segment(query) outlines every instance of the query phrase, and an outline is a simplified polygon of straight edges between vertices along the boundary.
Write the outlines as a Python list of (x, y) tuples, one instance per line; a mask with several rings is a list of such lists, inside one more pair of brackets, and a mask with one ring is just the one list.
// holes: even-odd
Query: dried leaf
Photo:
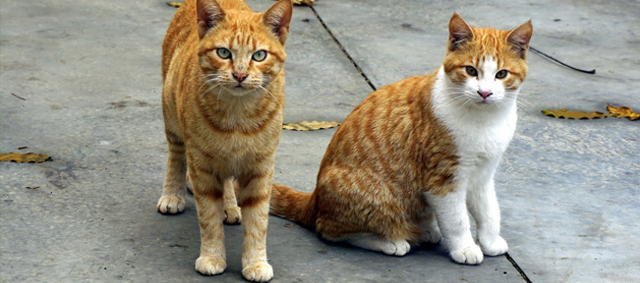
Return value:
[(313, 122), (301, 121), (303, 122), (285, 124), (283, 125), (283, 129), (287, 130), (302, 131), (311, 131), (323, 129), (328, 129), (336, 127), (337, 127), (341, 124), (339, 122), (331, 121), (333, 122), (323, 121), (311, 121)]
[(47, 161), (52, 161), (52, 158), (48, 156), (43, 154), (25, 153), (13, 153), (13, 152), (8, 154), (0, 153), (0, 161), (8, 162), (29, 163), (41, 163)]
[(317, 1), (315, 0), (293, 0), (293, 5), (306, 6), (312, 6), (312, 2)]
[(178, 8), (183, 3), (181, 2), (167, 2), (166, 4), (170, 6)]
[(556, 110), (551, 110), (547, 109), (542, 111), (542, 113), (547, 116), (552, 116), (556, 118), (575, 119), (586, 119), (605, 118), (613, 116), (609, 114), (605, 114), (601, 112), (595, 111), (588, 113), (581, 111), (567, 111), (566, 109)]
[(41, 187), (39, 186), (28, 186), (25, 188), (30, 189), (37, 189)]
[(619, 118), (628, 118), (631, 120), (635, 120), (640, 118), (640, 113), (636, 113), (631, 109), (627, 107), (623, 106), (617, 108), (611, 105), (607, 104), (607, 109), (611, 114), (611, 115), (616, 117)]

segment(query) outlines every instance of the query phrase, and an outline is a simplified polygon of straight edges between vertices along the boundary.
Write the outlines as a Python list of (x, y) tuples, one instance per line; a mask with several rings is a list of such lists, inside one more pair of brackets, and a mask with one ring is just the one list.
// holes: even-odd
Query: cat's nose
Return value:
[(485, 99), (493, 94), (492, 92), (488, 91), (477, 91), (478, 94), (484, 99)]
[(232, 73), (232, 74), (238, 82), (241, 82), (245, 80), (248, 76), (248, 74), (244, 73), (239, 73), (236, 72)]

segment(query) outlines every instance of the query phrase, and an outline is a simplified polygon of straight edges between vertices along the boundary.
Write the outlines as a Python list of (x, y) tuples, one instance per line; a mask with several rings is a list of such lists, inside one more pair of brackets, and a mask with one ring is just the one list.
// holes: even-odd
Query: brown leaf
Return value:
[(575, 119), (584, 119), (607, 118), (613, 115), (605, 114), (601, 112), (595, 111), (588, 113), (581, 111), (568, 111), (565, 109), (557, 110), (553, 110), (547, 109), (542, 111), (542, 113), (547, 116), (552, 116), (556, 118)]
[(640, 118), (640, 113), (636, 113), (631, 109), (627, 107), (623, 106), (617, 108), (611, 105), (607, 104), (607, 109), (611, 114), (611, 115), (616, 117), (619, 118), (628, 118), (631, 120), (635, 120)]
[(324, 121), (319, 121), (321, 122), (315, 121), (310, 122), (306, 121), (301, 121), (303, 122), (285, 124), (283, 125), (283, 129), (287, 130), (302, 131), (311, 131), (323, 129), (328, 129), (336, 127), (338, 127), (341, 123), (333, 121), (332, 122)]
[(30, 189), (37, 189), (41, 187), (39, 186), (28, 186), (25, 188)]
[(166, 4), (173, 7), (177, 8), (181, 6), (180, 5), (183, 3), (181, 2), (167, 2)]
[(0, 161), (7, 162), (30, 163), (41, 163), (47, 161), (53, 161), (51, 157), (43, 154), (25, 153), (11, 153), (7, 154), (3, 153), (0, 153)]
[(312, 6), (312, 2), (317, 1), (315, 0), (293, 0), (293, 5), (306, 6)]

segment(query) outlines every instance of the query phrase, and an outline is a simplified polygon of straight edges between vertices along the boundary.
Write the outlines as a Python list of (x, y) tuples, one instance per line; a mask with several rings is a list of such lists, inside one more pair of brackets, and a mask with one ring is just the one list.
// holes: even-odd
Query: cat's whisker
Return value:
[(264, 91), (269, 95), (274, 98), (277, 104), (280, 105), (280, 103), (277, 97), (271, 93), (271, 92), (261, 85), (258, 85), (257, 91), (259, 89)]

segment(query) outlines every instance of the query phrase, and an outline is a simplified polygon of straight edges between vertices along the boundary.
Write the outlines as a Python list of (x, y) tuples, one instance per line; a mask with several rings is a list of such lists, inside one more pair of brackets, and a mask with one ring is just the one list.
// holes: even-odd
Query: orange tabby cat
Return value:
[[(330, 240), (343, 240), (360, 247), (399, 256), (406, 254), (410, 249), (410, 245), (423, 241), (437, 243), (442, 238), (452, 257), (457, 263), (478, 264), (483, 260), (483, 254), (493, 256), (505, 253), (508, 249), (506, 241), (500, 235), (500, 214), (494, 189), (493, 176), (498, 164), (514, 133), (516, 122), (516, 99), (519, 89), (527, 74), (526, 54), (532, 31), (530, 20), (510, 31), (471, 27), (455, 13), (449, 23), (450, 34), (446, 56), (441, 67), (429, 75), (412, 77), (377, 90), (354, 109), (334, 135), (321, 164), (315, 191), (309, 194), (294, 191), (282, 185), (274, 185), (270, 213), (296, 221), (315, 230), (323, 237)], [(477, 245), (472, 237), (467, 209), (477, 222)]]
[(197, 271), (205, 275), (221, 274), (227, 266), (224, 243), (223, 220), (226, 214), (229, 223), (240, 219), (232, 186), (235, 181), (239, 186), (238, 196), (244, 228), (244, 237), (242, 263), (244, 277), (250, 281), (266, 282), (274, 276), (272, 268), (266, 261), (266, 232), (276, 149), (279, 142), (283, 117), (285, 76), (283, 65), (286, 57), (284, 45), (288, 35), (293, 3), (289, 0), (280, 0), (264, 13), (254, 13), (242, 0), (185, 0), (173, 18), (163, 44), (162, 73), (164, 82), (162, 99), (165, 128), (169, 152), (164, 188), (156, 208), (162, 213), (176, 214), (184, 210), (185, 178), (188, 168), (196, 203), (201, 235), (201, 251), (195, 265)]

